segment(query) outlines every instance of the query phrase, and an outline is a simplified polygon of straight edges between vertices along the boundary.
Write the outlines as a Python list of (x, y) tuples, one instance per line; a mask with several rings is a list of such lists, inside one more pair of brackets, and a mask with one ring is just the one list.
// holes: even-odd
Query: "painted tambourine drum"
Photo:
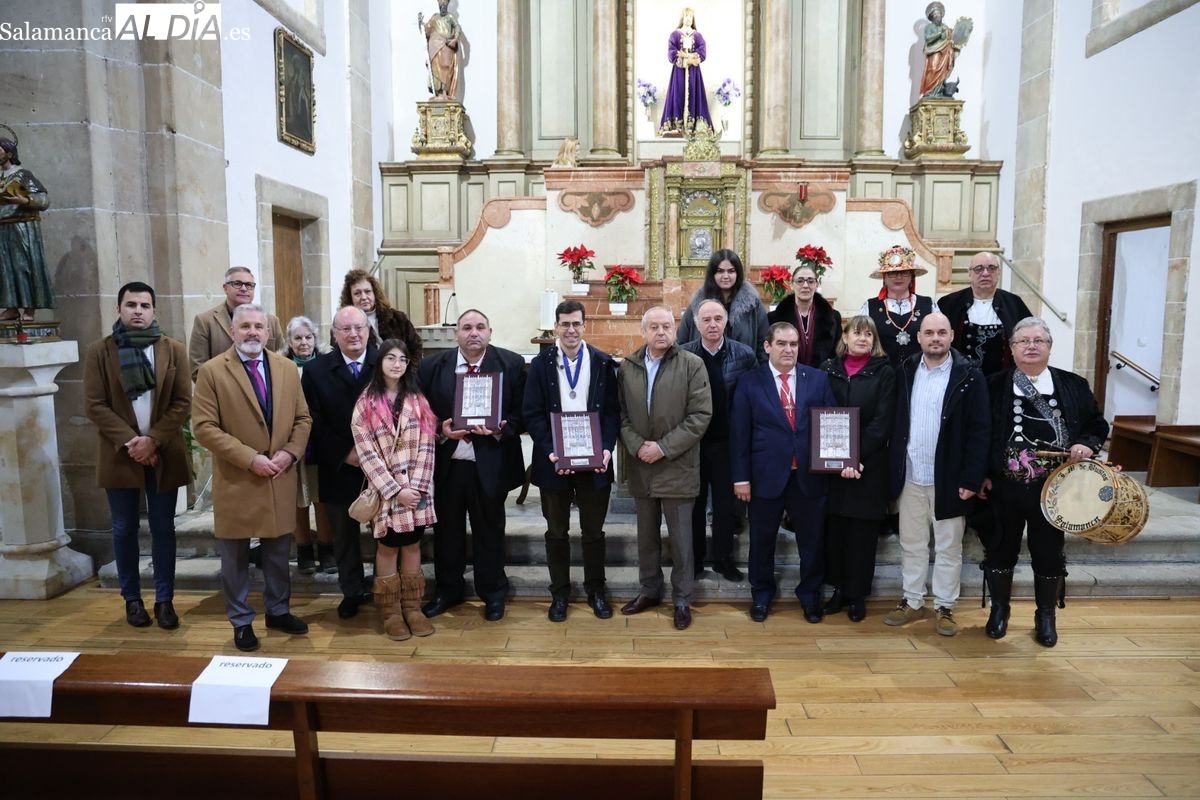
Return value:
[(1143, 487), (1133, 479), (1099, 461), (1083, 460), (1058, 466), (1048, 477), (1041, 492), (1041, 507), (1045, 518), (1054, 528), (1103, 544), (1122, 544), (1134, 538), (1146, 525), (1149, 513), (1149, 504)]

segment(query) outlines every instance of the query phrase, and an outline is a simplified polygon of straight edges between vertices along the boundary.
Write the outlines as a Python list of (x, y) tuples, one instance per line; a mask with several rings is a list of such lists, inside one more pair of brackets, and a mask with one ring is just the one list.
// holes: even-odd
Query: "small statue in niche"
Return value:
[(426, 37), (427, 45), (429, 80), (429, 90), (435, 99), (456, 100), (459, 78), (459, 53), (461, 29), (457, 20), (448, 10), (449, 4), (448, 0), (439, 0), (439, 13), (434, 15), (426, 23), (422, 13), (418, 12), (418, 25)]
[(55, 307), (55, 298), (47, 268), (40, 226), (40, 212), (49, 207), (48, 192), (32, 172), (20, 166), (17, 135), (8, 126), (0, 125), (0, 194), (0, 313), (2, 319), (32, 320), (34, 309)]
[(931, 2), (926, 9), (926, 16), (929, 21), (924, 30), (925, 65), (918, 95), (923, 98), (952, 97), (957, 90), (958, 82), (947, 95), (947, 80), (953, 69), (959, 52), (966, 44), (973, 29), (972, 19), (960, 17), (953, 28), (944, 24), (945, 8), (942, 2)]

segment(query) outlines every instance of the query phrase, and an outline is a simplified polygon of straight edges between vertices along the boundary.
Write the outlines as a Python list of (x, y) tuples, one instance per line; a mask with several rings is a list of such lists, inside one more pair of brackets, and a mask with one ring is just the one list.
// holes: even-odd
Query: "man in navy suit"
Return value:
[(361, 491), (364, 480), (350, 427), (351, 417), (356, 400), (372, 377), (376, 359), (376, 346), (367, 344), (370, 330), (366, 314), (354, 306), (346, 306), (335, 313), (332, 332), (337, 349), (319, 357), (305, 368), (301, 382), (313, 421), (311, 444), (318, 468), (319, 495), (325, 506), (332, 531), (334, 555), (338, 565), (338, 579), (343, 598), (338, 607), (338, 616), (346, 620), (356, 615), (359, 607), (369, 601), (360, 539), (362, 526), (348, 514), (349, 507)]
[[(487, 316), (473, 308), (461, 314), (454, 329), (458, 346), (421, 359), (418, 381), (441, 426), (435, 461), (435, 509), (438, 521), (434, 533), (435, 597), (421, 609), (429, 618), (440, 614), (465, 600), (466, 522), (471, 521), (475, 592), (485, 603), (484, 619), (495, 622), (503, 617), (508, 586), (504, 565), (505, 502), (508, 492), (523, 484), (525, 469), (519, 436), (522, 431), (521, 405), (524, 393), (524, 359), (518, 354), (490, 345), (491, 328)], [(501, 377), (501, 423), (495, 430), (477, 426), (467, 431), (452, 428), (457, 374), (500, 373)]]
[(764, 347), (769, 362), (741, 376), (735, 390), (730, 423), (730, 443), (735, 496), (749, 504), (749, 576), (752, 594), (751, 619), (765, 621), (777, 589), (774, 572), (775, 545), (784, 510), (792, 520), (801, 563), (799, 583), (794, 591), (810, 624), (822, 621), (821, 588), (823, 573), (822, 535), (828, 478), (809, 473), (810, 445), (810, 408), (836, 405), (827, 376), (823, 371), (798, 364), (799, 333), (791, 323), (779, 322), (771, 326)]
[[(542, 513), (547, 523), (545, 537), (552, 601), (547, 615), (551, 622), (565, 622), (570, 592), (570, 544), (568, 535), (572, 502), (579, 508), (585, 589), (589, 606), (597, 618), (608, 619), (614, 614), (605, 596), (605, 523), (614, 474), (611, 459), (620, 425), (616, 366), (610, 356), (584, 342), (585, 309), (578, 300), (565, 300), (556, 307), (556, 346), (545, 349), (531, 361), (524, 394), (523, 419), (533, 442), (532, 482), (540, 488)], [(601, 445), (605, 463), (600, 469), (580, 471), (562, 467), (561, 454), (556, 453), (550, 419), (553, 412), (594, 412), (599, 415)]]

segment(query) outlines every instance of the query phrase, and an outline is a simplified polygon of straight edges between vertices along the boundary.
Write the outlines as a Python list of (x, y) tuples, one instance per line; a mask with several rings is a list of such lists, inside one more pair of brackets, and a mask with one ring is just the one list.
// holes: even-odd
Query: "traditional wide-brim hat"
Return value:
[(913, 272), (916, 277), (927, 274), (928, 270), (916, 263), (916, 255), (913, 250), (899, 245), (895, 245), (883, 251), (880, 255), (878, 261), (878, 269), (871, 273), (870, 278), (881, 279), (888, 273), (901, 272)]

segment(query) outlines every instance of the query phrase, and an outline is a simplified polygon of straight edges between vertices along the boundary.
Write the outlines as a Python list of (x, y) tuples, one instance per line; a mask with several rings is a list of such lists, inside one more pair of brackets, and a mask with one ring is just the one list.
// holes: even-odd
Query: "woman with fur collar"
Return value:
[(700, 338), (696, 323), (696, 314), (701, 303), (708, 299), (718, 300), (726, 307), (728, 314), (726, 336), (747, 345), (756, 353), (759, 363), (765, 363), (767, 359), (763, 346), (769, 328), (766, 310), (756, 288), (746, 281), (743, 264), (736, 253), (728, 249), (722, 249), (713, 253), (707, 267), (703, 286), (696, 291), (683, 314), (678, 331), (677, 343), (682, 344)]

